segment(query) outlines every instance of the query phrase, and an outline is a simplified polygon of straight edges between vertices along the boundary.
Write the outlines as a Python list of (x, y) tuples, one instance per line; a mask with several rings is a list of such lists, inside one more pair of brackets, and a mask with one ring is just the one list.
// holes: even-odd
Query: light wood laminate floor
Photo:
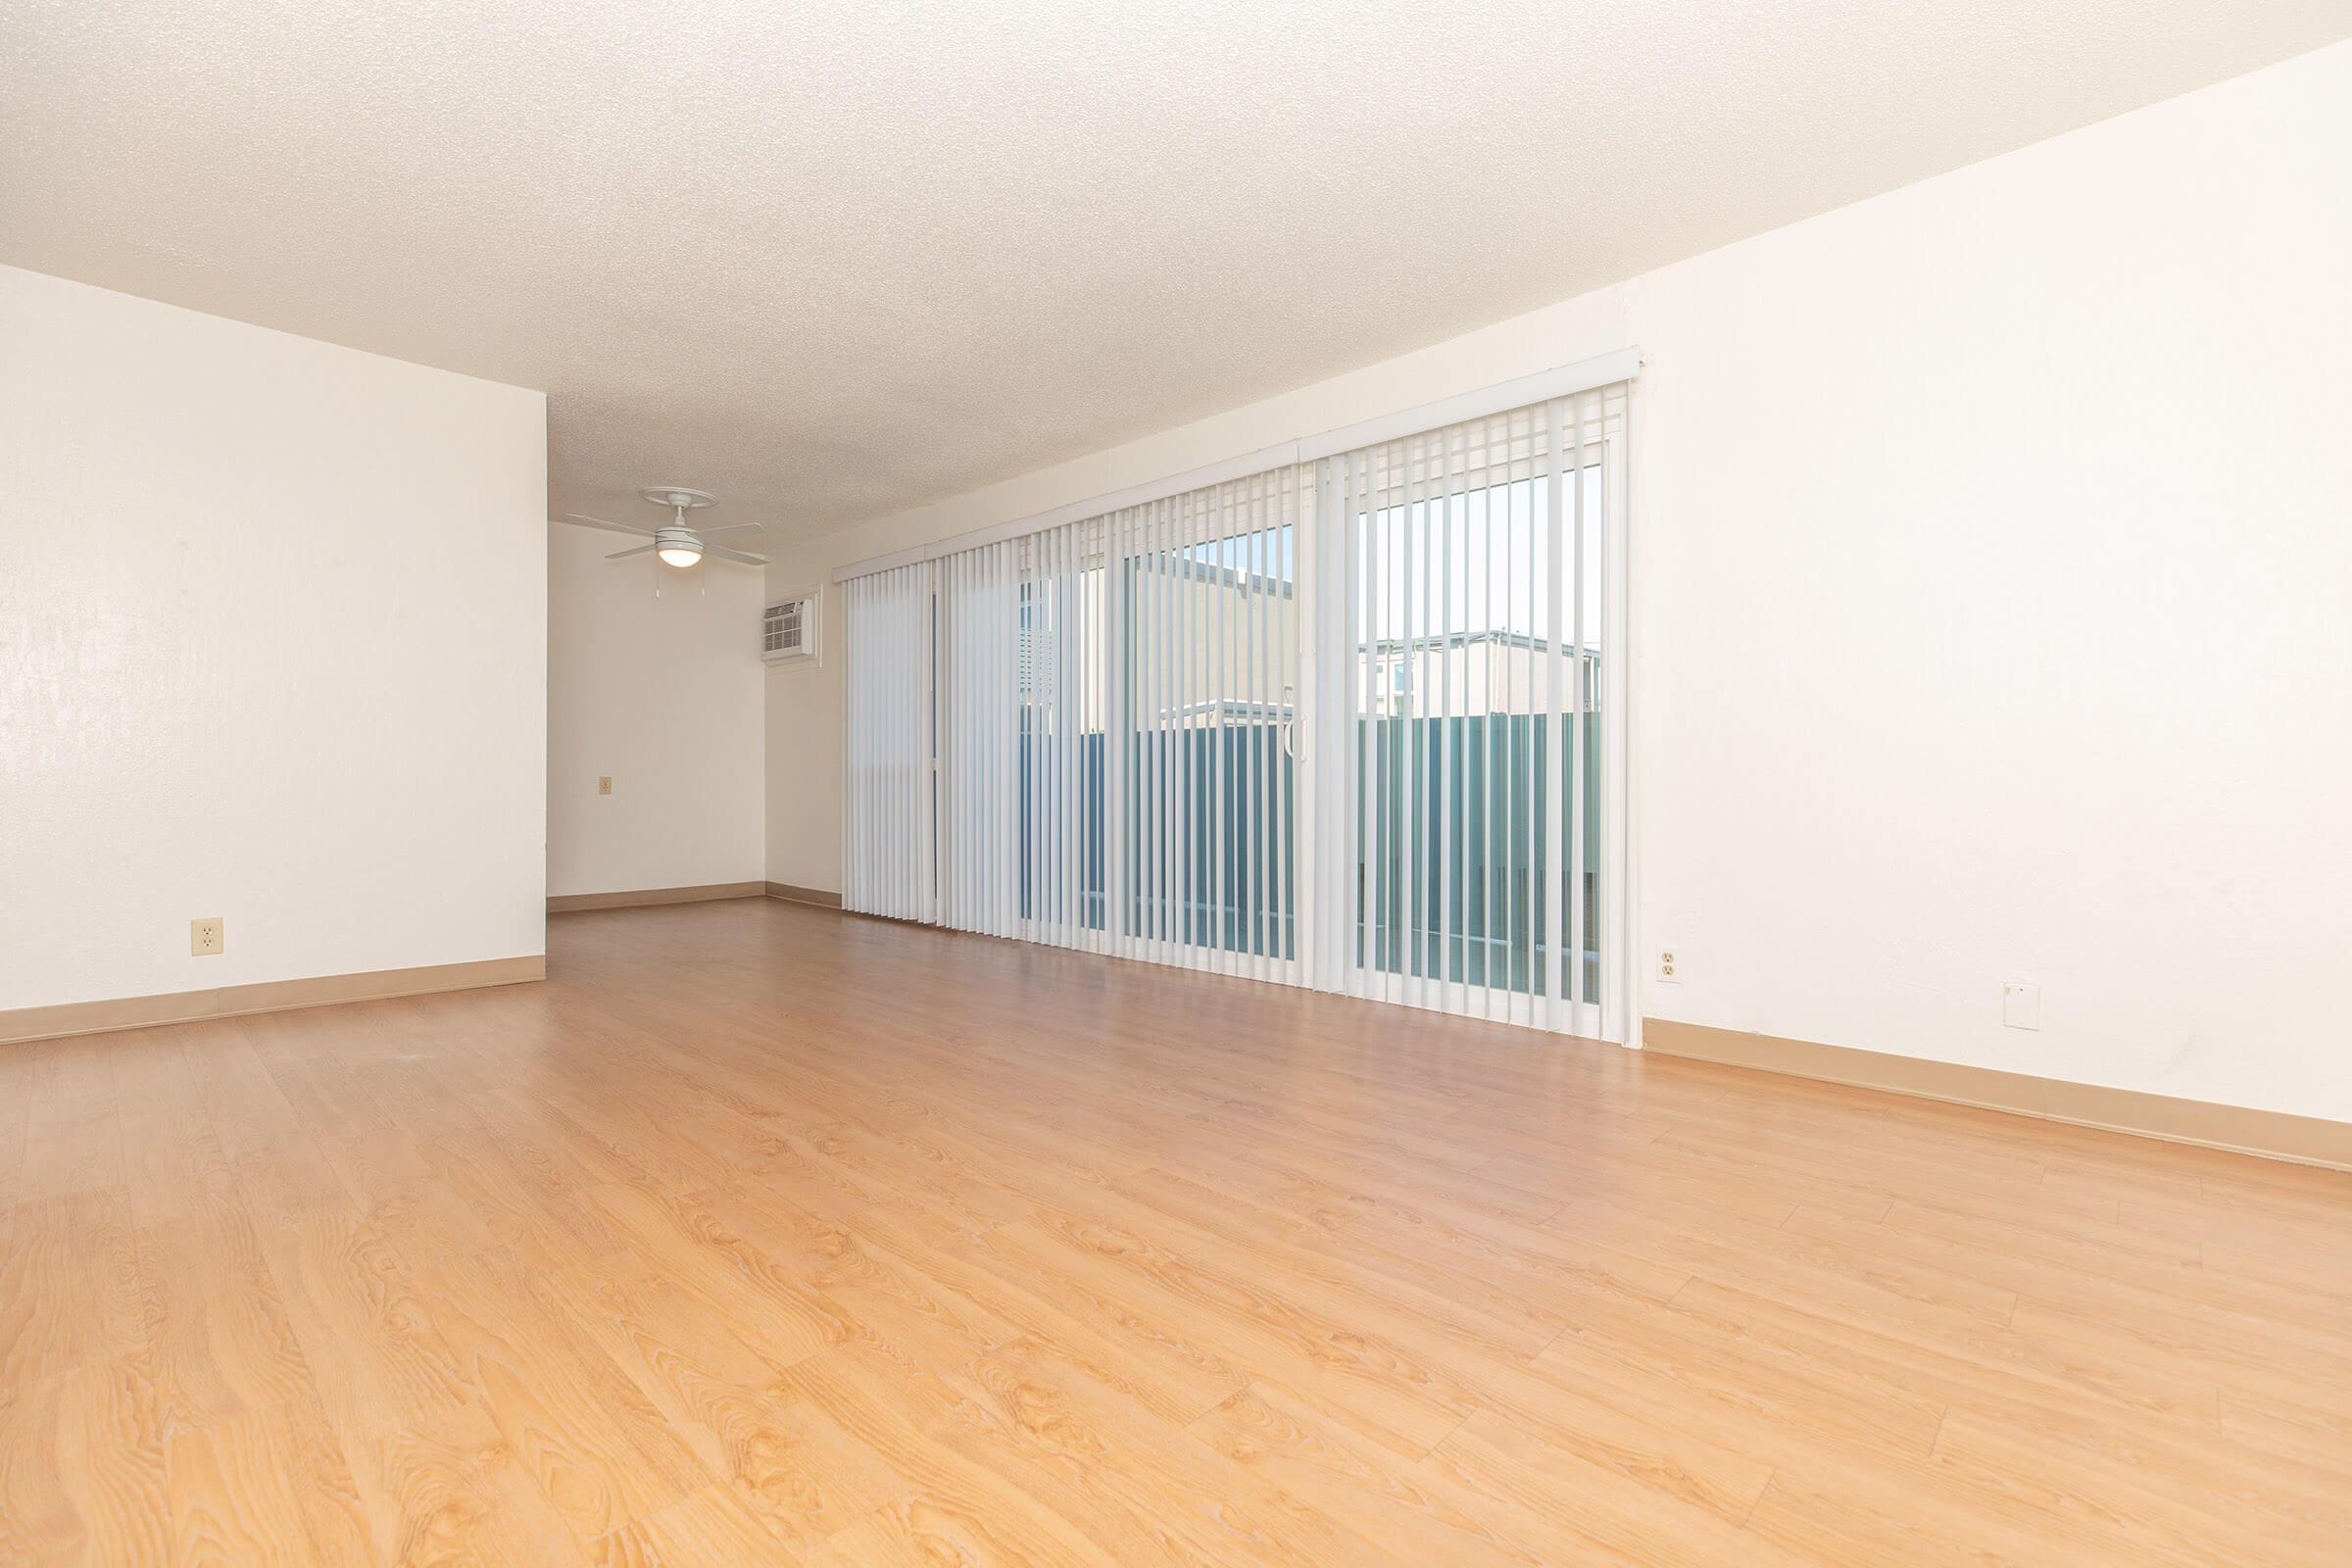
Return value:
[(2352, 1534), (2352, 1177), (1670, 1059), (1313, 995), (752, 901), (556, 917), (546, 984), (0, 1048), (0, 1561), (11, 1563), (952, 1563), (2342, 1564)]

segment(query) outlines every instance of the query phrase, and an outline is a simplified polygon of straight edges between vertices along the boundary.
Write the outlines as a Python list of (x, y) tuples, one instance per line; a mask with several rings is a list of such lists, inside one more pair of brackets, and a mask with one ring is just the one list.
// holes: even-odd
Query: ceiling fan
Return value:
[(707, 556), (758, 566), (767, 564), (762, 558), (705, 541), (717, 534), (761, 529), (758, 523), (736, 523), (713, 528), (686, 526), (686, 513), (714, 506), (714, 498), (707, 492), (672, 486), (647, 486), (638, 493), (647, 501), (674, 512), (671, 524), (651, 528), (569, 513), (563, 521), (649, 538), (651, 543), (614, 553), (605, 559), (618, 561), (654, 552), (660, 562), (678, 568), (691, 567)]

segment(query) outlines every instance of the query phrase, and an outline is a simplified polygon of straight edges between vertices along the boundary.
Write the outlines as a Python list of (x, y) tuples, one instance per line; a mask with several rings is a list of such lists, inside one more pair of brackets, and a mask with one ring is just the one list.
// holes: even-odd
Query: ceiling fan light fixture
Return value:
[(699, 540), (691, 530), (673, 526), (657, 530), (656, 547), (658, 558), (663, 563), (674, 567), (684, 568), (694, 566), (702, 558), (704, 553)]
[[(726, 535), (762, 531), (761, 523), (736, 522), (706, 529), (687, 525), (688, 513), (714, 505), (709, 493), (677, 487), (647, 487), (643, 498), (671, 510), (672, 519), (665, 525), (646, 527), (574, 513), (564, 514), (563, 521), (635, 536), (646, 542), (605, 557), (611, 563), (652, 555), (656, 564), (684, 571), (709, 560), (731, 562), (754, 567), (766, 566), (765, 559), (723, 544), (705, 545), (704, 534)], [(660, 593), (657, 570), (655, 592)]]

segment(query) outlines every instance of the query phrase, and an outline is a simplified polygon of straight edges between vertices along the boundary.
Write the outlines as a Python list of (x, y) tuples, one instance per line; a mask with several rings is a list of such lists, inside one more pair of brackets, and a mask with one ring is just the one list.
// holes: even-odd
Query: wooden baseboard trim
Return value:
[(2352, 1123), (2090, 1085), (1662, 1019), (1643, 1018), (1643, 1044), (1657, 1054), (1743, 1067), (2330, 1168), (2352, 1170)]
[(842, 895), (836, 892), (806, 888), (784, 883), (770, 881), (764, 884), (766, 896), (773, 899), (822, 907), (837, 909), (842, 908)]
[(544, 954), (523, 956), (256, 983), (176, 993), (61, 1004), (0, 1011), (0, 1044), (130, 1029), (213, 1018), (544, 980), (547, 971)]
[(604, 893), (549, 896), (546, 906), (550, 913), (643, 906), (760, 897), (771, 884), (757, 881), (631, 890)]

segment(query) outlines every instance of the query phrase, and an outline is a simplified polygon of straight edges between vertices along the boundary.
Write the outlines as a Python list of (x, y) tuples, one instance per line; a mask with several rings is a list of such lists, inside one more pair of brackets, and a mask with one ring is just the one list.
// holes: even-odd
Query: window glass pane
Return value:
[[(1350, 609), (1357, 762), (1366, 789), (1356, 834), (1356, 959), (1375, 970), (1521, 993), (1539, 991), (1546, 972), (1565, 978), (1569, 921), (1560, 919), (1554, 962), (1539, 963), (1553, 875), (1546, 806), (1558, 790), (1563, 823), (1570, 819), (1570, 779), (1549, 777), (1549, 725), (1575, 725), (1569, 680), (1586, 682), (1585, 779), (1596, 779), (1601, 715), (1592, 710), (1600, 635), (1600, 470), (1594, 465), (1581, 470), (1587, 520), (1583, 569), (1564, 560), (1565, 614), (1554, 614), (1542, 533), (1548, 524), (1550, 479), (1539, 474), (1355, 513), (1358, 595)], [(1584, 790), (1586, 996), (1597, 982), (1600, 791)], [(1563, 497), (1563, 554), (1574, 552), (1574, 499)]]

